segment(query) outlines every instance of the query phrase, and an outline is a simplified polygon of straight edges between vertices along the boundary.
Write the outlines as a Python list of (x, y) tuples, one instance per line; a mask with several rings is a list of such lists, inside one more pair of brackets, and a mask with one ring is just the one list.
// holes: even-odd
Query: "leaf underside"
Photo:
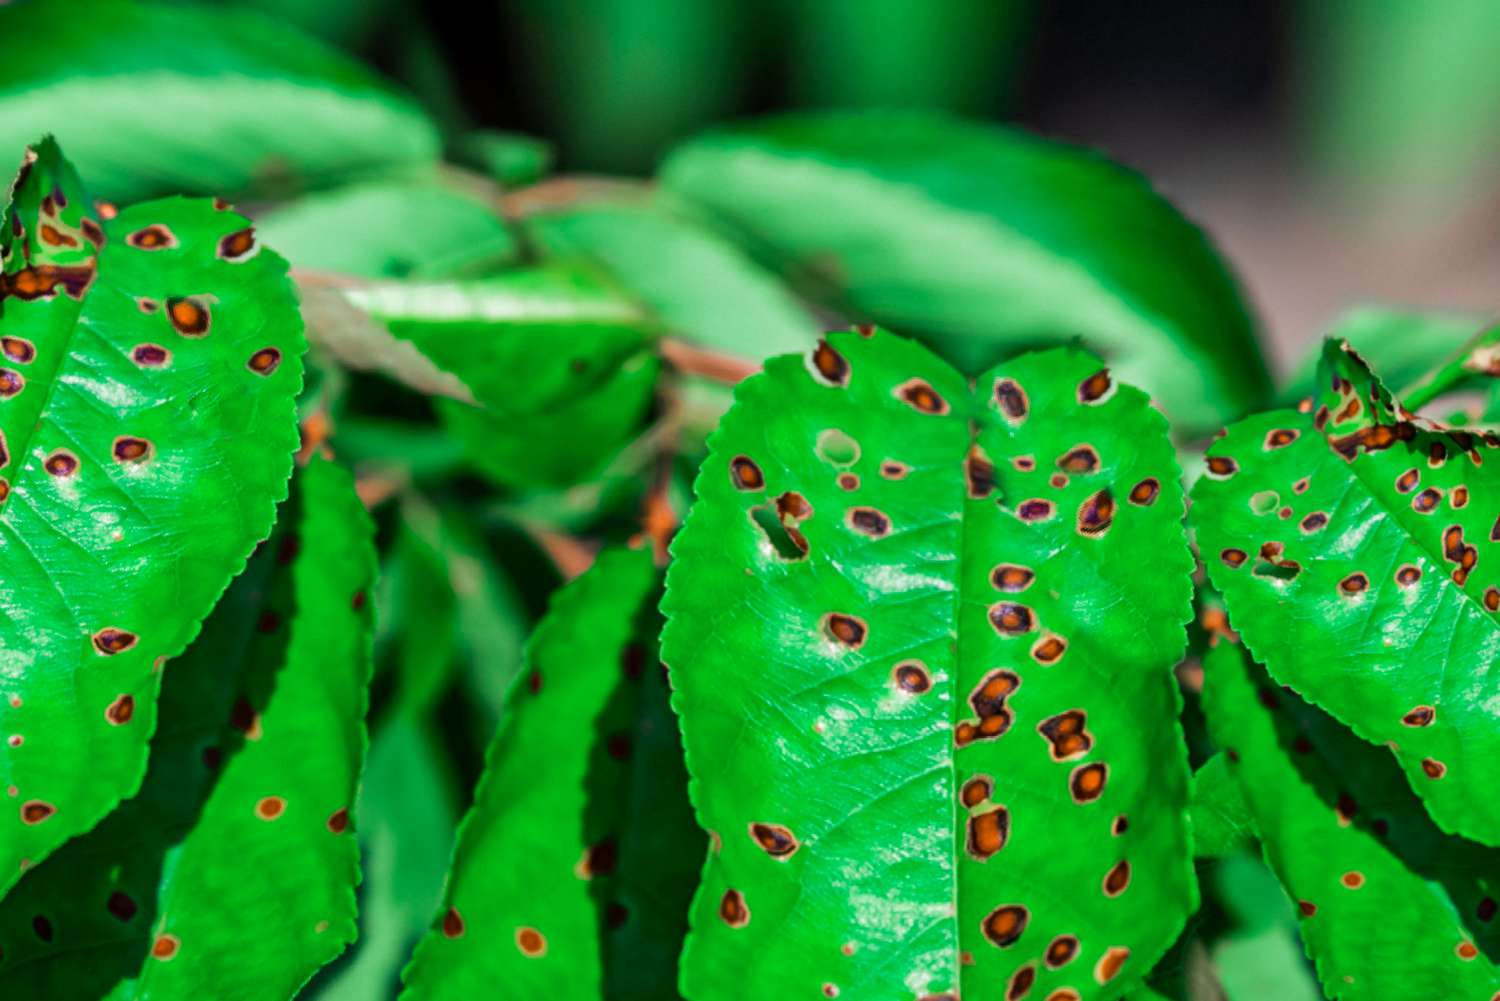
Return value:
[(1438, 830), (1385, 750), (1360, 741), (1338, 722), (1275, 685), (1238, 644), (1223, 640), (1205, 658), (1204, 706), (1215, 741), (1227, 749), (1228, 769), (1240, 784), (1270, 865), (1298, 905), (1301, 934), (1328, 996), (1343, 1001), (1419, 1001), (1447, 996), (1490, 1001), (1500, 996), (1500, 929), (1494, 923), (1500, 875), (1500, 853)]
[(206, 997), (233, 1001), (288, 996), (353, 940), (358, 860), (350, 811), (365, 749), (364, 713), (370, 666), (371, 609), (366, 595), (376, 573), (371, 524), (345, 471), (316, 457), (297, 475), (293, 499), (284, 504), (282, 522), (224, 597), (187, 653), (168, 664), (149, 772), (138, 795), (21, 879), (0, 910), (0, 995), (19, 998), (100, 998), (162, 1001)]
[(1500, 844), (1500, 803), (1490, 794), (1489, 767), (1500, 753), (1498, 678), (1489, 666), (1500, 656), (1500, 523), (1494, 499), (1500, 492), (1500, 439), (1441, 427), (1405, 412), (1352, 350), (1330, 341), (1325, 350), (1319, 393), (1307, 411), (1277, 410), (1235, 424), (1208, 450), (1207, 471), (1194, 488), (1194, 519), (1201, 555), (1247, 647), (1271, 674), (1372, 742), (1389, 744), (1440, 828), (1489, 844)]
[(167, 199), (125, 209), (105, 223), (90, 217), (75, 175), (49, 139), (29, 158), (0, 234), (0, 626), (0, 785), (10, 793), (10, 807), (0, 810), (0, 891), (69, 836), (88, 829), (139, 783), (154, 722), (159, 660), (180, 654), (253, 546), (268, 533), (298, 445), (293, 400), (300, 389), (304, 340), (284, 261), (257, 243), (246, 219), (207, 200)]
[(870, 329), (833, 335), (808, 357), (781, 356), (740, 387), (697, 480), (697, 502), (673, 546), (663, 646), (684, 731), (694, 804), (714, 843), (693, 908), (681, 984), (688, 998), (835, 996), (874, 999), (949, 995), (1117, 998), (1141, 978), (1175, 938), (1196, 901), (1185, 820), (1188, 777), (1171, 669), (1184, 648), (1192, 566), (1180, 523), (1183, 500), (1164, 422), (1139, 391), (1116, 382), (1096, 358), (1069, 348), (1022, 356), (979, 378), (977, 388), (918, 344)]
[(687, 804), (676, 726), (668, 708), (665, 680), (651, 648), (658, 578), (649, 552), (607, 550), (590, 570), (559, 592), (530, 642), (526, 672), (514, 687), (471, 810), (462, 825), (442, 913), (405, 972), (405, 999), (484, 997), (499, 982), (518, 997), (557, 995), (645, 1000), (671, 997), (688, 896), (705, 847)]

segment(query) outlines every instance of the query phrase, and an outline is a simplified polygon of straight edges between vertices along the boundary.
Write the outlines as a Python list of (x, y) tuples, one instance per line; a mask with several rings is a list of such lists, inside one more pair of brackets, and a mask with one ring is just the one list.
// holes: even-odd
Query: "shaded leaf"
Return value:
[(471, 811), (463, 822), (442, 913), (405, 973), (406, 998), (470, 998), (499, 982), (520, 996), (565, 990), (580, 997), (663, 998), (672, 990), (688, 895), (701, 858), (701, 836), (690, 822), (676, 730), (666, 704), (666, 682), (645, 639), (652, 634), (657, 576), (647, 551), (609, 550), (585, 574), (559, 592), (530, 642), (527, 674), (514, 686)]
[[(75, 175), (49, 140), (39, 145), (0, 230), (0, 517), (0, 715), (8, 740), (0, 750), (0, 772), (16, 797), (0, 814), (0, 890), (16, 880), (23, 858), (37, 862), (68, 837), (88, 829), (140, 782), (155, 717), (159, 659), (180, 654), (253, 546), (269, 532), (276, 502), (284, 496), (298, 440), (293, 402), (301, 383), (304, 340), (284, 261), (255, 241), (246, 219), (203, 200), (167, 199), (127, 208), (103, 227), (90, 218)], [(115, 711), (124, 699), (134, 707), (126, 719)]]
[(360, 65), (285, 26), (248, 11), (93, 0), (85, 13), (65, 0), (42, 0), (0, 7), (0, 149), (16, 149), (45, 131), (56, 131), (98, 195), (125, 201), (169, 192), (233, 193), (256, 187), (321, 184), (396, 164), (434, 159), (438, 137), (417, 108)]
[(1227, 758), (1222, 752), (1217, 754), (1194, 773), (1191, 792), (1192, 796), (1190, 817), (1193, 834), (1195, 856), (1202, 858), (1219, 858), (1231, 855), (1253, 846), (1254, 834), (1248, 809), (1242, 792), (1230, 772)]
[(1096, 358), (1070, 348), (1026, 355), (982, 376), (977, 388), (918, 344), (876, 331), (834, 334), (809, 357), (781, 356), (739, 387), (696, 483), (697, 501), (673, 546), (664, 649), (683, 726), (697, 816), (715, 843), (694, 905), (681, 985), (689, 997), (807, 996), (959, 993), (993, 997), (1028, 984), (1038, 998), (1068, 987), (1083, 998), (1114, 998), (1138, 982), (1173, 941), (1195, 903), (1185, 816), (1188, 776), (1172, 667), (1185, 647), (1192, 567), (1180, 524), (1182, 497), (1165, 423), (1141, 392), (1117, 382)]
[(5, 997), (147, 999), (287, 997), (355, 937), (354, 891), (359, 869), (350, 813), (365, 748), (364, 717), (370, 658), (370, 609), (364, 598), (376, 571), (370, 524), (346, 472), (316, 457), (299, 475), (277, 531), (231, 588), (187, 653), (168, 665), (149, 772), (139, 794), (87, 833), (26, 874), (0, 907), (0, 991)]
[(518, 245), (507, 224), (491, 208), (473, 198), (431, 182), (384, 182), (359, 184), (305, 197), (271, 213), (258, 222), (260, 236), (284, 254), (294, 268), (371, 278), (446, 277), (507, 265), (518, 255)]
[(554, 162), (556, 152), (552, 144), (542, 139), (518, 133), (486, 129), (468, 132), (457, 141), (457, 155), (477, 168), (483, 170), (505, 187), (520, 187), (537, 182), (548, 173)]
[(1235, 424), (1208, 450), (1207, 471), (1194, 488), (1194, 519), (1203, 560), (1248, 648), (1281, 683), (1289, 685), (1374, 743), (1389, 743), (1440, 827), (1488, 843), (1500, 842), (1500, 804), (1488, 795), (1488, 758), (1500, 748), (1489, 665), (1500, 645), (1496, 494), (1500, 465), (1494, 458), (1499, 439), (1444, 428), (1413, 416), (1399, 405), (1355, 353), (1329, 341), (1313, 412), (1275, 410)]
[(667, 331), (698, 345), (755, 362), (774, 354), (809, 349), (821, 327), (783, 286), (733, 245), (692, 220), (651, 205), (619, 202), (594, 204), (529, 217), (526, 225), (538, 243), (553, 254), (582, 256), (601, 264), (655, 314)]
[(1500, 951), (1500, 934), (1483, 916), (1493, 917), (1500, 854), (1437, 830), (1385, 751), (1361, 742), (1337, 722), (1274, 685), (1238, 644), (1223, 642), (1206, 656), (1205, 707), (1215, 739), (1227, 748), (1261, 838), (1267, 860), (1298, 905), (1303, 937), (1328, 997), (1343, 1000), (1415, 1001), (1438, 997), (1489, 998), (1500, 992), (1500, 977), (1493, 960)]
[(735, 228), (798, 283), (852, 315), (919, 333), (969, 374), (1023, 348), (1078, 339), (1104, 356), (1121, 377), (1148, 388), (1176, 422), (1198, 428), (1245, 411), (1270, 389), (1250, 317), (1230, 274), (1201, 234), (1137, 176), (1097, 155), (1009, 130), (925, 114), (829, 114), (777, 118), (712, 132), (677, 148), (662, 169), (662, 183)]

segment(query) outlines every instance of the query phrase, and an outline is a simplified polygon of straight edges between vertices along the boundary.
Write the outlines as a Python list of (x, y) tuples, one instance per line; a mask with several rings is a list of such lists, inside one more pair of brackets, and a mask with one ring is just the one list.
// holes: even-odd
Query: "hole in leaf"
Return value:
[(851, 436), (837, 429), (827, 429), (819, 434), (816, 443), (816, 452), (823, 461), (836, 466), (846, 466), (855, 462), (860, 456), (860, 446)]
[(1279, 503), (1279, 496), (1275, 491), (1265, 490), (1254, 493), (1249, 499), (1249, 506), (1256, 515), (1263, 515), (1275, 510)]
[(796, 528), (796, 524), (812, 513), (809, 509), (787, 501), (796, 495), (783, 494), (774, 504), (761, 504), (750, 508), (750, 515), (755, 524), (759, 527), (779, 557), (788, 560), (800, 560), (806, 557), (809, 547), (806, 537)]

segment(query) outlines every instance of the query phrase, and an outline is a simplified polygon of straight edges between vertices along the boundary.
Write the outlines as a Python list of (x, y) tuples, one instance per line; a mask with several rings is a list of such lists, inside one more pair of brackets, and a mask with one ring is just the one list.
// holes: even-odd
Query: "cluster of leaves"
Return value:
[[(1439, 424), (1415, 412), (1496, 372), (1496, 338), (1469, 319), (1368, 311), (1351, 316), (1284, 391), (1274, 389), (1236, 283), (1201, 234), (1137, 176), (1097, 156), (1007, 130), (923, 115), (811, 115), (727, 127), (683, 144), (650, 184), (545, 175), (545, 147), (517, 136), (440, 134), (411, 101), (318, 44), (256, 18), (104, 2), (85, 20), (45, 1), (0, 10), (0, 139), (26, 154), (0, 227), (0, 592), (0, 996), (61, 998), (459, 998), (494, 993), (580, 997), (1113, 998), (1500, 996), (1492, 863), (1500, 822), (1481, 792), (1495, 709), (1488, 681), (1500, 595), (1489, 403)], [(20, 40), (46, 34), (95, 69), (80, 79)], [(1205, 433), (1283, 397), (1292, 405), (1238, 421), (1200, 456)], [(245, 215), (215, 197), (142, 198), (177, 191), (248, 198)]]

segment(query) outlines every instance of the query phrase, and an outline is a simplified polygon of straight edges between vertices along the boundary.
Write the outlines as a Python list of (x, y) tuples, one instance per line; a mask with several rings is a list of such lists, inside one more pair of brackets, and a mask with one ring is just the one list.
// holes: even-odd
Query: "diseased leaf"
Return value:
[(37, 147), (0, 228), (0, 710), (7, 741), (0, 749), (0, 784), (16, 792), (0, 815), (0, 891), (20, 876), (22, 860), (39, 861), (68, 837), (88, 829), (140, 783), (154, 721), (159, 659), (179, 655), (256, 542), (267, 535), (298, 444), (293, 401), (301, 385), (304, 339), (284, 261), (256, 241), (246, 219), (203, 200), (167, 199), (125, 209), (102, 227), (91, 216), (75, 175), (50, 139)]
[(94, 0), (84, 9), (66, 0), (36, 0), (0, 7), (0, 149), (17, 149), (46, 131), (56, 131), (99, 196), (126, 201), (170, 192), (235, 193), (246, 189), (324, 184), (395, 164), (432, 161), (437, 155), (438, 136), (417, 107), (354, 61), (282, 24), (245, 10)]
[(645, 639), (654, 634), (657, 579), (648, 551), (606, 550), (592, 569), (558, 593), (530, 643), (527, 673), (512, 689), (506, 716), (488, 754), (487, 770), (460, 831), (443, 912), (406, 970), (404, 999), (473, 998), (502, 983), (518, 997), (563, 992), (580, 997), (659, 999), (671, 996), (689, 892), (704, 846), (688, 809), (676, 728), (667, 707), (665, 680)]
[(1389, 743), (1440, 827), (1486, 843), (1500, 843), (1500, 803), (1488, 794), (1488, 759), (1500, 751), (1494, 688), (1487, 666), (1500, 650), (1500, 549), (1495, 498), (1500, 482), (1495, 436), (1447, 429), (1406, 412), (1350, 349), (1329, 341), (1315, 411), (1272, 411), (1235, 424), (1208, 450), (1207, 471), (1194, 488), (1194, 520), (1203, 560), (1248, 648), (1281, 681), (1373, 742)]
[(470, 274), (511, 263), (518, 254), (517, 242), (506, 222), (487, 206), (473, 198), (431, 182), (382, 182), (353, 185), (297, 200), (269, 214), (257, 224), (261, 237), (285, 255), (294, 268), (370, 278), (439, 278)]
[(1004, 996), (1117, 998), (1141, 979), (1176, 937), (1196, 901), (1185, 816), (1188, 776), (1172, 667), (1185, 648), (1191, 589), (1178, 472), (1164, 422), (1142, 392), (1117, 382), (1097, 358), (1069, 348), (1025, 355), (969, 382), (921, 346), (879, 331), (833, 334), (808, 357), (780, 356), (740, 386), (696, 483), (697, 501), (673, 545), (664, 636), (699, 821), (714, 839), (683, 960), (682, 990), (689, 998)]
[(1500, 947), (1500, 929), (1492, 926), (1500, 853), (1438, 831), (1385, 751), (1361, 742), (1333, 719), (1273, 685), (1237, 644), (1222, 642), (1206, 656), (1205, 707), (1214, 738), (1225, 747), (1243, 789), (1270, 865), (1299, 906), (1302, 934), (1327, 995), (1340, 1001), (1421, 1001), (1441, 997), (1491, 998), (1500, 992), (1500, 974), (1493, 961)]
[(219, 1001), (287, 997), (354, 938), (358, 861), (350, 814), (365, 748), (364, 712), (369, 675), (371, 618), (365, 596), (376, 572), (371, 526), (346, 471), (315, 457), (296, 477), (297, 488), (274, 534), (232, 586), (187, 653), (165, 667), (160, 726), (153, 741), (149, 773), (138, 795), (43, 864), (29, 870), (0, 907), (0, 997), (158, 1001), (211, 997)]
[(1193, 834), (1195, 856), (1202, 858), (1220, 858), (1235, 854), (1253, 846), (1254, 834), (1248, 809), (1242, 792), (1230, 773), (1227, 757), (1219, 752), (1194, 773), (1191, 791), (1192, 797), (1190, 817)]
[(1242, 412), (1260, 401), (1270, 385), (1249, 314), (1232, 277), (1204, 237), (1138, 176), (1091, 152), (1055, 144), (1021, 132), (920, 113), (827, 113), (776, 118), (712, 132), (679, 147), (662, 167), (666, 188), (709, 210), (820, 299), (845, 309), (852, 319), (866, 319), (921, 334), (968, 374), (1020, 349), (1078, 339), (1103, 355), (1120, 377), (1148, 388), (1176, 423), (1201, 428)]
[[(1472, 314), (1409, 310), (1371, 306), (1352, 310), (1338, 318), (1327, 335), (1330, 339), (1346, 342), (1377, 371), (1385, 382), (1399, 390), (1409, 386), (1441, 360), (1459, 348), (1485, 326), (1485, 318)], [(1318, 392), (1318, 373), (1323, 359), (1323, 345), (1321, 341), (1302, 358), (1282, 395), (1293, 405), (1303, 397)]]
[(527, 225), (535, 240), (552, 254), (580, 256), (596, 261), (650, 308), (666, 330), (694, 344), (755, 362), (774, 354), (808, 349), (822, 327), (774, 277), (749, 259), (739, 249), (688, 218), (647, 204), (597, 203), (527, 218)]

